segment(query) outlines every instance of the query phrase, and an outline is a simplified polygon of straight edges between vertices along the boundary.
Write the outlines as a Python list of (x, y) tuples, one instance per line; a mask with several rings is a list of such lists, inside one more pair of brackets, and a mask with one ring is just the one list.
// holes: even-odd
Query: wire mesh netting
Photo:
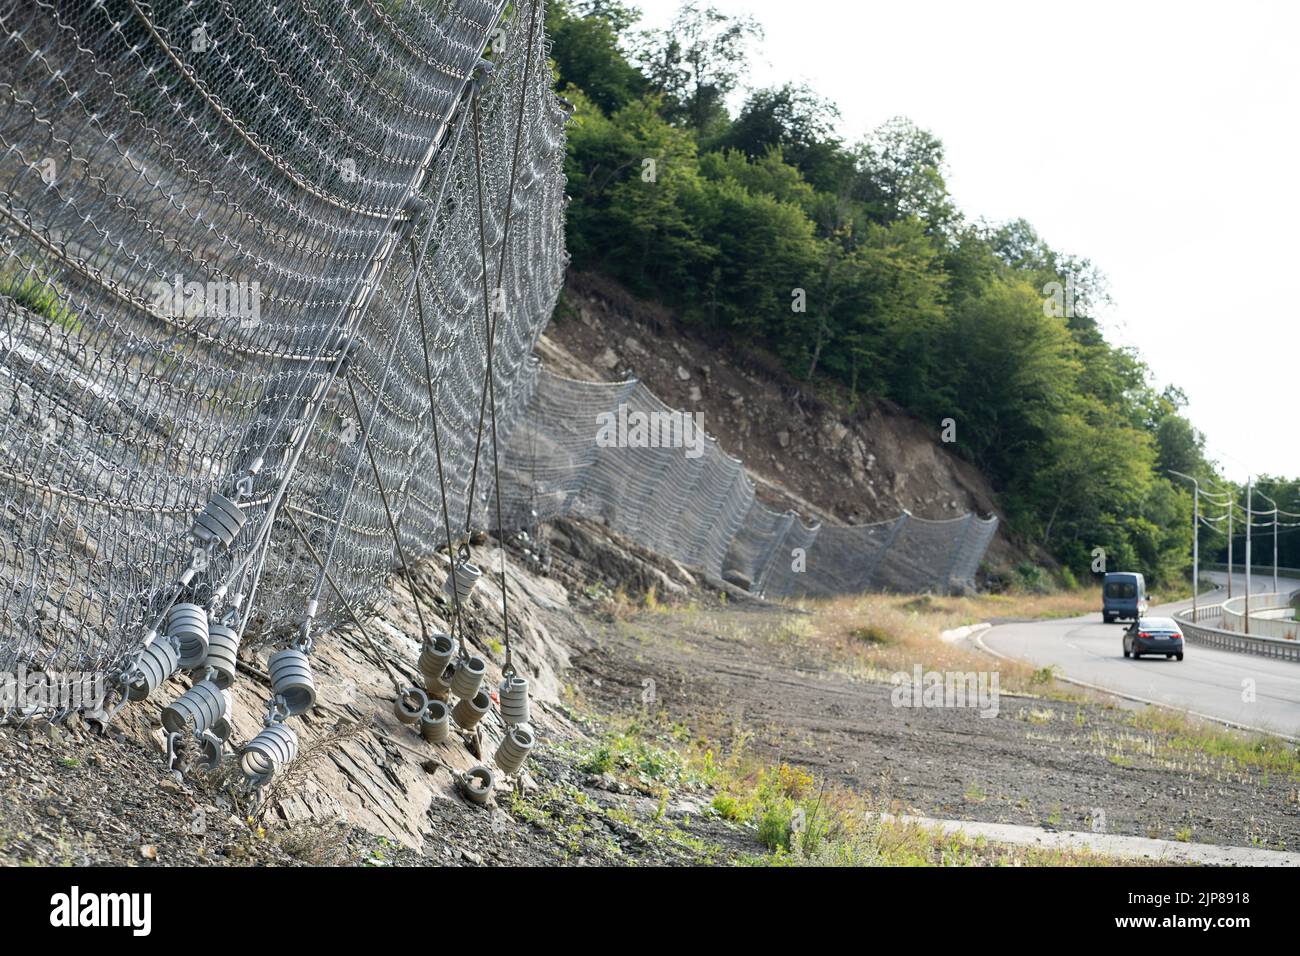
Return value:
[[(425, 363), (427, 343), (452, 521), (464, 525), (478, 440), (488, 314), (494, 315), (496, 397), (502, 434), (526, 403), (525, 361), (553, 306), (564, 271), (563, 111), (553, 95), (536, 2), (502, 22), (504, 3), (471, 0), (408, 2), (34, 2), (0, 2), (0, 407), (6, 412), (0, 432), (0, 661), (107, 663), (139, 643), (164, 609), (181, 595), (217, 611), (237, 606), (240, 624), (272, 629), (300, 623), (316, 596), (323, 625), (340, 615), (283, 519), (286, 508), (306, 530), (342, 590), (362, 605), (376, 596), (395, 560), (379, 491), (365, 456), (367, 440), (410, 553), (425, 555), (442, 540)], [(203, 509), (242, 524), (228, 545), (190, 533)]]
[[(511, 6), (488, 0), (302, 0), (280, 5), (238, 0), (0, 0), (0, 667), (113, 668), (149, 640), (177, 600), (197, 604), (246, 633), (275, 636), (312, 621), (319, 631), (344, 619), (334, 586), (357, 607), (377, 602), (398, 559), (389, 516), (408, 558), (423, 557), (470, 527), (490, 524), (494, 437), (503, 443), (506, 525), (571, 514), (599, 517), (647, 547), (718, 574), (734, 570), (765, 594), (828, 593), (878, 586), (923, 590), (970, 580), (996, 525), (973, 517), (939, 524), (909, 519), (861, 528), (808, 527), (759, 503), (741, 464), (708, 439), (699, 451), (598, 443), (596, 417), (626, 403), (667, 416), (674, 413), (639, 384), (574, 383), (540, 371), (531, 353), (557, 299), (564, 271), (564, 109), (552, 92), (540, 1)], [(330, 571), (331, 587), (293, 526), (298, 525)], [(806, 571), (790, 559), (802, 547)]]
[(666, 405), (640, 382), (599, 383), (575, 381), (539, 369), (530, 406), (506, 444), (503, 489), (509, 523), (520, 526), (570, 515), (593, 519), (651, 549), (716, 576), (743, 580), (756, 592), (773, 597), (796, 595), (823, 596), (880, 589), (907, 591), (948, 590), (970, 586), (996, 529), (998, 520), (971, 514), (945, 521), (928, 521), (904, 513), (894, 520), (862, 526), (805, 525), (794, 512), (780, 513), (761, 504), (741, 461), (727, 454), (695, 419)]

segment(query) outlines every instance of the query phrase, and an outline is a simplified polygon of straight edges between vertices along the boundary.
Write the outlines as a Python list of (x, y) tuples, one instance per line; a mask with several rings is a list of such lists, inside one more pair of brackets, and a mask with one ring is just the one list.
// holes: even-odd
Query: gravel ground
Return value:
[(731, 607), (688, 612), (641, 611), (628, 619), (604, 622), (573, 661), (582, 695), (601, 712), (624, 712), (651, 679), (665, 720), (685, 723), (697, 734), (729, 750), (745, 735), (745, 746), (767, 760), (799, 764), (851, 790), (898, 802), (902, 809), (926, 816), (1086, 830), (1098, 825), (1113, 833), (1277, 849), (1300, 848), (1300, 802), (1296, 780), (1243, 768), (1227, 759), (1173, 749), (1168, 737), (1135, 723), (1135, 711), (1094, 700), (1066, 701), (1002, 694), (997, 717), (983, 718), (973, 709), (892, 707), (890, 684), (851, 677), (832, 659), (790, 635), (796, 612), (759, 606)]
[[(677, 728), (676, 739), (706, 741), (723, 755), (741, 747), (764, 763), (783, 761), (809, 768), (824, 780), (921, 816), (1090, 830), (1103, 815), (1106, 832), (1276, 849), (1300, 847), (1300, 811), (1295, 780), (1239, 766), (1229, 758), (1175, 750), (1168, 735), (1142, 727), (1131, 710), (1096, 701), (1002, 695), (997, 716), (983, 719), (972, 709), (892, 707), (890, 684), (854, 676), (806, 634), (807, 619), (778, 606), (705, 600), (688, 610), (618, 610), (616, 617), (598, 600), (582, 603), (573, 634), (570, 703), (558, 705), (576, 732), (566, 743), (541, 748), (519, 790), (497, 794), (493, 808), (477, 808), (456, 797), (431, 799), (425, 844), (410, 848), (332, 819), (287, 823), (273, 805), (258, 814), (215, 779), (176, 780), (164, 767), (159, 744), (147, 722), (124, 720), (105, 736), (93, 735), (75, 718), (63, 726), (0, 727), (0, 865), (670, 865), (739, 863), (763, 852), (752, 831), (710, 813), (712, 793), (696, 780), (638, 786), (635, 780), (580, 769), (606, 729), (646, 715), (646, 690), (652, 686), (654, 717)], [(425, 773), (447, 773), (428, 761)]]
[(107, 737), (90, 733), (75, 719), (63, 726), (0, 727), (0, 865), (146, 866), (347, 865), (374, 866), (481, 865), (666, 865), (720, 862), (761, 849), (746, 830), (703, 815), (708, 795), (675, 794), (661, 814), (658, 802), (607, 776), (593, 777), (574, 770), (572, 758), (545, 751), (535, 759), (526, 790), (484, 809), (459, 800), (437, 799), (428, 807), (434, 834), (419, 851), (334, 821), (285, 823), (273, 813), (253, 817), (216, 784), (198, 779), (178, 781), (165, 770), (160, 750), (149, 740), (115, 728)]

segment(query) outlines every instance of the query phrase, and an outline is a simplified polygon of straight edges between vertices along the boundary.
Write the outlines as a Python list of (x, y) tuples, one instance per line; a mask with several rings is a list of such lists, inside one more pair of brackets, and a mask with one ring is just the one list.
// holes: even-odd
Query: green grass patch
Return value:
[(0, 294), (12, 298), (21, 306), (32, 312), (43, 316), (70, 332), (78, 332), (82, 326), (79, 315), (65, 305), (58, 286), (51, 280), (44, 280), (30, 273), (13, 273), (0, 276)]
[(1195, 720), (1179, 712), (1160, 708), (1148, 708), (1135, 713), (1131, 719), (1134, 727), (1154, 733), (1162, 750), (1175, 755), (1203, 754), (1223, 761), (1235, 769), (1268, 775), (1277, 774), (1293, 782), (1300, 782), (1300, 752), (1295, 745), (1277, 737), (1241, 732), (1215, 726)]
[(688, 768), (686, 760), (676, 750), (661, 746), (645, 739), (634, 731), (609, 733), (595, 746), (579, 756), (575, 766), (583, 772), (599, 775), (609, 774), (642, 790), (658, 792), (661, 788), (700, 783), (698, 775)]

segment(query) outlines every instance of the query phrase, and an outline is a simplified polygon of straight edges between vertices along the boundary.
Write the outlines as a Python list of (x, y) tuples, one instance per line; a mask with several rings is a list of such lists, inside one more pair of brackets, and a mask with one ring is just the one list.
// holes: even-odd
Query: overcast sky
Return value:
[[(841, 107), (843, 136), (851, 142), (893, 115), (904, 115), (938, 135), (946, 145), (950, 191), (967, 217), (999, 221), (1023, 216), (1056, 248), (1090, 258), (1109, 278), (1115, 305), (1102, 319), (1112, 342), (1138, 346), (1160, 386), (1175, 382), (1191, 399), (1187, 414), (1207, 436), (1210, 453), (1238, 481), (1249, 473), (1300, 476), (1300, 443), (1289, 412), (1300, 394), (1300, 314), (1295, 306), (1296, 224), (1300, 217), (1296, 164), (1300, 135), (1300, 81), (1294, 47), (1300, 35), (1300, 2), (1016, 2), (1009, 0), (874, 3), (839, 0), (711, 0), (720, 11), (753, 14), (767, 34), (747, 79), (756, 86), (802, 81)], [(678, 6), (677, 0), (640, 0), (644, 26), (664, 26)]]

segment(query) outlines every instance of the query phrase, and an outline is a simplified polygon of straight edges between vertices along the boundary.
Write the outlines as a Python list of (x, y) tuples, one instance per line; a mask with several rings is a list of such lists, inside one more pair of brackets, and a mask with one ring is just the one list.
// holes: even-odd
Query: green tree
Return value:
[(773, 344), (780, 355), (788, 359), (799, 355), (806, 315), (792, 311), (793, 290), (802, 287), (820, 259), (811, 221), (798, 206), (764, 193), (753, 193), (731, 178), (705, 182), (695, 211), (704, 241), (718, 252), (714, 261), (697, 273), (711, 326), (719, 323)]
[(840, 118), (838, 109), (803, 85), (786, 84), (778, 88), (758, 90), (750, 94), (735, 120), (721, 137), (718, 145), (737, 149), (754, 159), (777, 150), (819, 191), (835, 193), (851, 180), (854, 170), (853, 158), (844, 148), (834, 129)]
[(750, 15), (731, 17), (711, 6), (701, 6), (691, 0), (682, 4), (669, 27), (663, 30), (646, 31), (641, 35), (638, 56), (652, 88), (664, 94), (666, 115), (687, 124), (706, 135), (729, 122), (725, 109), (725, 99), (738, 83), (748, 57), (751, 43), (762, 38), (762, 29)]
[(835, 278), (842, 289), (836, 297), (835, 345), (827, 359), (827, 368), (849, 381), (851, 395), (856, 397), (860, 388), (874, 394), (885, 395), (915, 410), (949, 407), (953, 389), (942, 367), (942, 344), (949, 332), (949, 318), (944, 308), (945, 280), (934, 246), (927, 237), (924, 224), (912, 217), (887, 224), (868, 223)]
[(570, 210), (570, 232), (574, 232), (574, 216), (581, 237), (572, 250), (573, 259), (584, 267), (604, 269), (625, 281), (640, 294), (663, 294), (668, 301), (681, 304), (690, 301), (686, 294), (695, 276), (717, 254), (701, 237), (701, 227), (690, 214), (701, 187), (694, 141), (688, 133), (667, 123), (659, 114), (657, 99), (645, 98), (634, 101), (608, 118), (576, 91), (572, 98), (576, 105), (567, 166), (573, 200)]
[(635, 14), (621, 4), (587, 3), (585, 13), (579, 14), (567, 3), (551, 1), (546, 10), (546, 30), (552, 41), (551, 54), (555, 65), (558, 87), (575, 86), (606, 113), (615, 112), (646, 92), (649, 84), (643, 74), (629, 62), (620, 49), (618, 35), (635, 21)]
[(948, 194), (944, 175), (945, 161), (942, 141), (904, 117), (895, 117), (876, 129), (857, 149), (858, 174), (855, 192), (883, 222), (914, 216), (925, 222), (935, 234), (947, 234), (956, 224), (958, 216)]
[(1018, 473), (1023, 463), (1034, 461), (1045, 448), (1062, 416), (1070, 412), (1081, 367), (1068, 331), (1060, 321), (1044, 315), (1038, 291), (1021, 278), (996, 278), (978, 295), (968, 296), (952, 308), (952, 332), (944, 344), (944, 356), (960, 399), (959, 431), (974, 460), (997, 481), (1005, 483)]

